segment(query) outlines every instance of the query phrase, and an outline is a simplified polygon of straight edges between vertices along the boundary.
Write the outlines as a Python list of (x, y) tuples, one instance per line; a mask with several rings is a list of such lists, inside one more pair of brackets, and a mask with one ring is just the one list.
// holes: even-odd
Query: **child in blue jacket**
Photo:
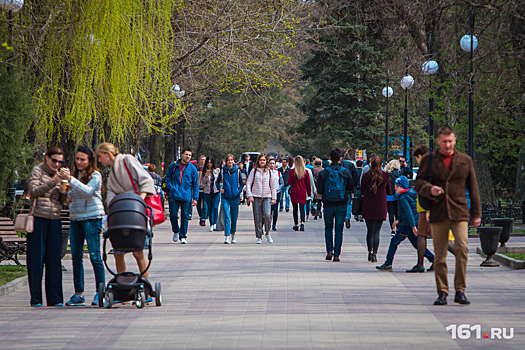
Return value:
[[(398, 211), (399, 220), (395, 221), (392, 226), (392, 230), (395, 230), (396, 225), (400, 224), (395, 234), (391, 239), (389, 248), (386, 259), (384, 264), (376, 267), (379, 270), (387, 271), (388, 270), (392, 270), (392, 264), (398, 245), (407, 238), (408, 238), (415, 249), (417, 250), (417, 231), (419, 215), (417, 211), (417, 194), (414, 189), (409, 189), (409, 182), (407, 176), (399, 176), (395, 182), (395, 188), (396, 194), (399, 198)], [(424, 255), (430, 262), (434, 263), (434, 256), (427, 248)], [(406, 272), (424, 272), (425, 268), (416, 266)]]

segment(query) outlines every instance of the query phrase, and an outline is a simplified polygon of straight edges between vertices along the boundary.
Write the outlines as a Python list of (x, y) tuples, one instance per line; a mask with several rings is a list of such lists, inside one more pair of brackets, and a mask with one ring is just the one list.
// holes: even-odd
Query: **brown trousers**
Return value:
[(434, 263), (436, 284), (438, 294), (441, 293), (449, 294), (448, 277), (448, 269), (446, 261), (448, 244), (449, 230), (452, 230), (455, 238), (454, 245), (456, 264), (454, 282), (455, 292), (459, 291), (464, 292), (466, 288), (466, 277), (468, 257), (468, 221), (459, 221), (447, 220), (437, 223), (431, 223), (432, 236), (433, 240), (435, 259)]

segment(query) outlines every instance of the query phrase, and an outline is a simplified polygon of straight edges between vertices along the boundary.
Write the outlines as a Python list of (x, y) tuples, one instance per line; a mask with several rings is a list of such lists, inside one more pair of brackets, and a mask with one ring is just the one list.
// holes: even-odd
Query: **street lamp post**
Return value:
[(393, 89), (389, 86), (389, 82), (390, 72), (388, 69), (387, 73), (386, 82), (386, 86), (382, 91), (383, 94), (386, 98), (386, 110), (385, 131), (385, 162), (388, 162), (388, 156), (389, 134), (389, 97), (391, 97), (393, 93)]
[(478, 40), (473, 34), (475, 17), (474, 14), (474, 10), (471, 6), (470, 13), (469, 30), (469, 34), (462, 37), (460, 41), (460, 45), (463, 51), (470, 52), (470, 66), (469, 89), (469, 106), (468, 129), (468, 152), (470, 157), (473, 158), (474, 156), (474, 147), (473, 142), (474, 138), (473, 115), (474, 111), (473, 96), (474, 81), (473, 80), (473, 53), (476, 49), (478, 45)]
[(408, 160), (407, 143), (408, 131), (407, 133), (408, 125), (407, 127), (408, 121), (408, 111), (407, 104), (408, 90), (413, 86), (414, 82), (413, 77), (408, 74), (408, 57), (406, 57), (406, 71), (404, 76), (401, 81), (401, 86), (405, 91), (405, 97), (404, 120), (404, 125), (403, 148), (403, 154), (406, 160)]
[[(177, 141), (179, 128), (177, 123), (175, 128), (174, 143), (174, 161), (178, 161), (178, 143)], [(179, 85), (178, 84), (174, 84), (171, 89), (173, 94), (178, 98), (180, 99), (181, 98), (185, 95), (185, 91), (181, 89)], [(183, 140), (183, 146), (184, 144), (184, 138)]]
[[(13, 14), (19, 11), (23, 7), (24, 1), (22, 0), (0, 0), (0, 8), (8, 12), (8, 22), (9, 44), (13, 46), (12, 40), (13, 18)], [(15, 203), (16, 195), (16, 189), (14, 184), (16, 175), (14, 170), (12, 170), (9, 180), (10, 186), (7, 192), (9, 200), (7, 207), (11, 210), (9, 215), (11, 219), (14, 219), (14, 212), (13, 208)], [(8, 65), (8, 73), (11, 68)]]
[[(429, 150), (433, 151), (434, 146), (433, 127), (434, 129), (433, 123), (432, 112), (433, 114), (434, 100), (432, 94), (432, 79), (433, 78), (429, 77), (429, 89), (430, 93), (429, 100), (429, 112), (428, 123), (429, 145)], [(429, 60), (424, 63), (422, 67), (423, 74), (430, 76), (435, 74), (438, 72), (439, 66), (437, 62), (432, 60)]]

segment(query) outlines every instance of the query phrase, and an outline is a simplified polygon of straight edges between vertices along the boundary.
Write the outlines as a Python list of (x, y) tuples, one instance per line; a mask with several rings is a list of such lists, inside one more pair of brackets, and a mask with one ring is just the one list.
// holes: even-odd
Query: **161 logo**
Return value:
[(476, 339), (512, 339), (514, 335), (514, 328), (491, 328), (489, 333), (482, 333), (481, 329), (481, 325), (473, 325), (465, 324), (457, 325), (453, 324), (446, 327), (446, 330), (451, 332), (452, 339), (469, 339), (474, 331)]

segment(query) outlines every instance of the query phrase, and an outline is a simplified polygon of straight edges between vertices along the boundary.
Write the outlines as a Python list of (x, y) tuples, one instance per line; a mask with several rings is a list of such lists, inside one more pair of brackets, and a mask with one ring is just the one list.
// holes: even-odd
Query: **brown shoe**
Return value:
[(455, 295), (454, 302), (461, 304), (470, 304), (470, 302), (466, 297), (464, 292), (458, 291)]
[(435, 300), (434, 305), (447, 305), (447, 299), (446, 301), (447, 295), (448, 294), (443, 293), (439, 293), (439, 295), (437, 299)]
[(325, 259), (328, 260), (330, 260), (331, 261), (333, 257), (333, 252), (331, 251), (332, 252), (328, 252)]
[(333, 262), (340, 262), (340, 258), (339, 257), (335, 257), (334, 255), (333, 260)]

